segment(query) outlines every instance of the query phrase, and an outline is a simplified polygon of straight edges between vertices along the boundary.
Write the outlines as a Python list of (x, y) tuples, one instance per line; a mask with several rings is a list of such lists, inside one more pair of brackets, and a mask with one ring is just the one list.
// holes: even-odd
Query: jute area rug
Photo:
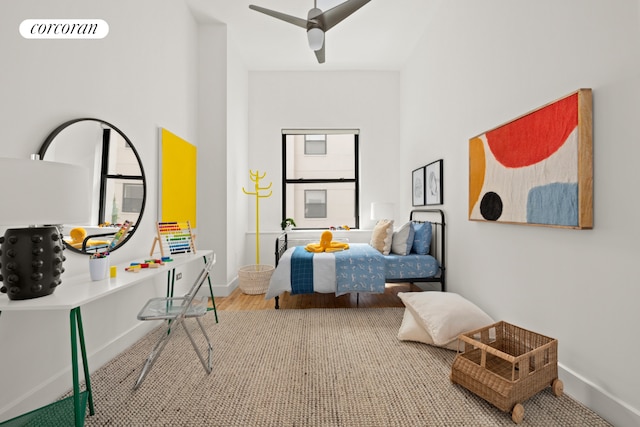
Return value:
[[(515, 426), (509, 415), (448, 380), (455, 352), (396, 339), (404, 308), (352, 309), (269, 310), (240, 312), (220, 311), (218, 325), (212, 313), (205, 316), (205, 324), (214, 345), (213, 371), (209, 376), (205, 373), (183, 330), (178, 329), (140, 388), (134, 392), (133, 387), (142, 365), (161, 330), (156, 330), (94, 373), (91, 377), (96, 413), (85, 420), (88, 426), (432, 426)], [(525, 402), (524, 426), (609, 426), (600, 417), (565, 395), (556, 398), (549, 388)]]

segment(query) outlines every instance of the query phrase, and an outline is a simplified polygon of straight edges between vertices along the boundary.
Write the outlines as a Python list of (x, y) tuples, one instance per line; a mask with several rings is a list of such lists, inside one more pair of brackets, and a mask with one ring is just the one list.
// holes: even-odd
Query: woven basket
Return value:
[(505, 322), (498, 322), (491, 325), (460, 335), (459, 339), (464, 345), (464, 351), (457, 354), (452, 366), (451, 381), (460, 385), (486, 400), (504, 412), (512, 412), (513, 422), (520, 423), (525, 411), (521, 403), (550, 385), (556, 397), (562, 394), (563, 383), (558, 379), (557, 360), (558, 340), (550, 338)]
[(275, 267), (268, 265), (249, 265), (241, 267), (238, 273), (239, 283), (239, 287), (243, 293), (252, 295), (263, 294), (267, 291), (271, 277)]

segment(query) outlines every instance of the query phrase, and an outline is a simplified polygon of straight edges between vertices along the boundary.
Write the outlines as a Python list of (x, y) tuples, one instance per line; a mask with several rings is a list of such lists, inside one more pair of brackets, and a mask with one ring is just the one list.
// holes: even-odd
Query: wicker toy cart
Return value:
[(563, 392), (563, 382), (558, 379), (557, 358), (557, 340), (532, 332), (504, 322), (497, 323), (460, 335), (459, 340), (464, 349), (458, 353), (452, 365), (451, 380), (454, 384), (458, 384), (481, 397), (503, 411), (512, 413), (512, 419), (516, 424), (522, 422), (524, 415), (523, 402), (550, 385), (555, 396), (560, 396)]

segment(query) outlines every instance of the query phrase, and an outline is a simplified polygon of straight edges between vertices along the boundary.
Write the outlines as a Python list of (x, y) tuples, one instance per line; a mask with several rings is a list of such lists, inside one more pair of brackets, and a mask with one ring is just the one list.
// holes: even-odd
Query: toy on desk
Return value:
[(125, 271), (132, 272), (136, 273), (139, 272), (143, 269), (150, 268), (158, 268), (168, 262), (174, 261), (169, 257), (163, 257), (160, 259), (148, 259), (143, 262), (132, 262), (129, 267), (125, 267)]
[(126, 220), (119, 229), (114, 236), (109, 245), (109, 248), (112, 249), (116, 247), (120, 242), (129, 230), (131, 226), (131, 222), (128, 220)]
[(150, 253), (152, 257), (157, 244), (159, 247), (161, 256), (165, 258), (165, 253), (171, 254), (188, 253), (196, 253), (195, 242), (194, 244), (195, 237), (192, 233), (190, 221), (184, 222), (157, 222), (157, 235), (154, 239)]
[(329, 231), (324, 231), (321, 236), (320, 243), (312, 243), (308, 244), (305, 248), (308, 252), (318, 253), (325, 252), (333, 252), (345, 250), (349, 249), (348, 243), (332, 241), (333, 234)]

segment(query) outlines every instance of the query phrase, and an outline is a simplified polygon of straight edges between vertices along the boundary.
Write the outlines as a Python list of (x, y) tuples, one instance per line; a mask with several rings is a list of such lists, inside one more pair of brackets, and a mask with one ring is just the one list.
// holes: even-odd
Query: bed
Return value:
[(441, 209), (415, 209), (410, 212), (408, 223), (402, 226), (420, 227), (429, 232), (430, 237), (426, 248), (419, 250), (420, 254), (412, 252), (402, 255), (392, 253), (385, 255), (367, 243), (349, 243), (349, 250), (327, 253), (309, 253), (303, 247), (312, 241), (308, 239), (295, 239), (284, 233), (277, 237), (275, 244), (276, 266), (264, 299), (275, 298), (275, 308), (279, 309), (279, 296), (285, 291), (293, 295), (312, 293), (334, 293), (338, 296), (348, 293), (385, 293), (385, 283), (417, 283), (421, 282), (438, 283), (442, 292), (446, 291), (445, 272), (445, 215)]

